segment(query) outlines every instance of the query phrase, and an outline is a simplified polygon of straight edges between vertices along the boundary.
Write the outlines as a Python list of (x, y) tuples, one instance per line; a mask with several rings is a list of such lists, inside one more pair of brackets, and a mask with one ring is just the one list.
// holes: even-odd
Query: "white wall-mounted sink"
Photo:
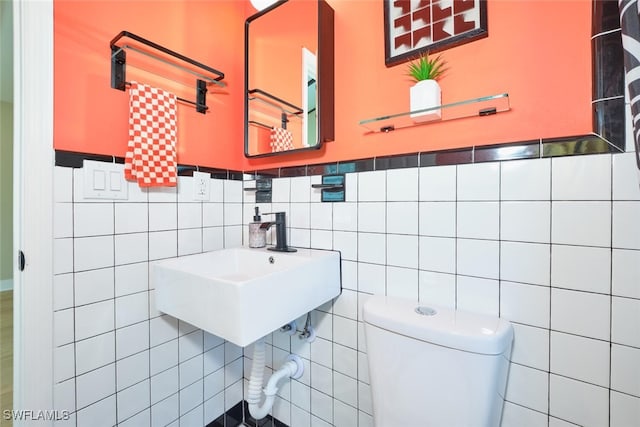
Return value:
[(151, 265), (150, 281), (156, 290), (156, 303), (157, 309), (243, 347), (248, 345), (334, 298), (341, 293), (340, 252), (298, 248), (297, 252), (287, 253), (239, 247), (157, 261)]

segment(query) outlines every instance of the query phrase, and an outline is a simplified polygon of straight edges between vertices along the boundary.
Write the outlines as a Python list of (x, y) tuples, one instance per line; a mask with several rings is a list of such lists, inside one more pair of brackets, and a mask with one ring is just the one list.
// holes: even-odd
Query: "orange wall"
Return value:
[(366, 134), (367, 130), (357, 124), (360, 120), (408, 110), (410, 82), (406, 78), (404, 64), (387, 68), (384, 63), (383, 5), (381, 0), (327, 0), (335, 11), (336, 138), (319, 151), (272, 158), (246, 159), (237, 168), (252, 169), (308, 163), (317, 163), (430, 150), (591, 133), (591, 0), (544, 1), (540, 0), (488, 0), (488, 19), (489, 37), (444, 51), (450, 70), (441, 82), (443, 103), (506, 92), (510, 95), (512, 111), (481, 119), (476, 117), (397, 130), (387, 134)]
[[(122, 30), (129, 31), (224, 72), (227, 87), (221, 91), (211, 88), (206, 98), (210, 113), (204, 115), (196, 112), (194, 107), (178, 104), (178, 163), (227, 168), (243, 162), (242, 148), (243, 28), (246, 5), (238, 0), (192, 1), (85, 1), (54, 0), (54, 145), (55, 149), (123, 156), (127, 149), (128, 93), (110, 88), (110, 40)], [(174, 91), (170, 83), (138, 69), (127, 67), (127, 81), (135, 80)], [(195, 100), (195, 78), (187, 77), (186, 85), (177, 85), (175, 91), (177, 95), (191, 100)], [(134, 52), (128, 54), (129, 61), (134, 62), (144, 57)], [(173, 68), (166, 67), (168, 75), (177, 75)], [(189, 75), (179, 71), (177, 78)]]
[(591, 51), (590, 46), (591, 0), (544, 1), (540, 0), (488, 0), (489, 37), (444, 51), (451, 70), (441, 82), (444, 103), (504, 92), (510, 95), (512, 111), (489, 117), (463, 119), (398, 130), (387, 134), (370, 134), (357, 123), (363, 119), (407, 110), (409, 85), (403, 65), (387, 68), (384, 64), (383, 7), (381, 0), (327, 0), (335, 11), (336, 139), (317, 151), (259, 159), (246, 159), (243, 155), (243, 20), (254, 11), (246, 0), (186, 1), (82, 1), (54, 0), (54, 145), (56, 149), (124, 156), (127, 143), (127, 94), (110, 88), (109, 40), (123, 28), (226, 72), (228, 86), (224, 94), (207, 96), (212, 113), (204, 116), (185, 106), (180, 107), (179, 163), (244, 170), (309, 163), (318, 163), (421, 151), (589, 133), (591, 129)]

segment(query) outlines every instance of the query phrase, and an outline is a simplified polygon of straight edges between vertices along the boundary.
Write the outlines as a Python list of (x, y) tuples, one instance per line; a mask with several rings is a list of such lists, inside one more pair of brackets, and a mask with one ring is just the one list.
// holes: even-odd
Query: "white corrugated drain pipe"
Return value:
[[(286, 361), (279, 370), (273, 373), (263, 391), (262, 386), (264, 378), (265, 360), (265, 348), (264, 337), (254, 343), (254, 351), (251, 372), (249, 380), (247, 400), (251, 416), (257, 420), (261, 419), (267, 416), (273, 405), (278, 388), (277, 384), (281, 379), (290, 377), (296, 379), (301, 377), (304, 369), (303, 363), (299, 357), (295, 355), (289, 355)], [(265, 400), (261, 406), (260, 404), (262, 394), (264, 390)]]

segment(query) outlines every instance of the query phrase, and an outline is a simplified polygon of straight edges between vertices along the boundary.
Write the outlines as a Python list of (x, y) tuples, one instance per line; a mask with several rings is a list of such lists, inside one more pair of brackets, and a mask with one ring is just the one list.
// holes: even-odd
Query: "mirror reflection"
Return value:
[[(320, 134), (319, 120), (322, 115), (319, 104), (321, 96), (318, 91), (323, 85), (318, 71), (319, 59), (324, 57), (319, 52), (319, 15), (324, 7), (329, 7), (324, 1), (294, 0), (284, 0), (248, 18), (245, 29), (245, 86), (246, 90), (245, 113), (245, 155), (249, 157), (271, 155), (287, 152), (319, 148), (322, 138)], [(331, 58), (331, 71), (333, 68), (333, 59)], [(334, 43), (331, 36), (331, 48)]]

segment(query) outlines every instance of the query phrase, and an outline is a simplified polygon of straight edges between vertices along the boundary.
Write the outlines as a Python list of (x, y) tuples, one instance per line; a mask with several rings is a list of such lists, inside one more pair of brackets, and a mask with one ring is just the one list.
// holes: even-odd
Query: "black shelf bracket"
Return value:
[[(126, 76), (127, 48), (134, 51), (180, 69), (198, 77), (196, 81), (196, 100), (192, 101), (178, 97), (179, 101), (192, 105), (196, 108), (196, 111), (203, 114), (207, 112), (208, 108), (206, 104), (206, 96), (209, 84), (215, 84), (223, 86), (224, 73), (165, 47), (132, 33), (128, 31), (121, 31), (117, 36), (112, 39), (110, 43), (111, 53), (111, 87), (118, 90), (125, 91), (129, 82), (126, 81)], [(146, 46), (164, 55), (167, 55), (203, 71), (196, 71), (180, 64), (171, 62), (163, 57), (156, 54), (125, 43), (117, 44), (122, 38), (127, 38)]]

